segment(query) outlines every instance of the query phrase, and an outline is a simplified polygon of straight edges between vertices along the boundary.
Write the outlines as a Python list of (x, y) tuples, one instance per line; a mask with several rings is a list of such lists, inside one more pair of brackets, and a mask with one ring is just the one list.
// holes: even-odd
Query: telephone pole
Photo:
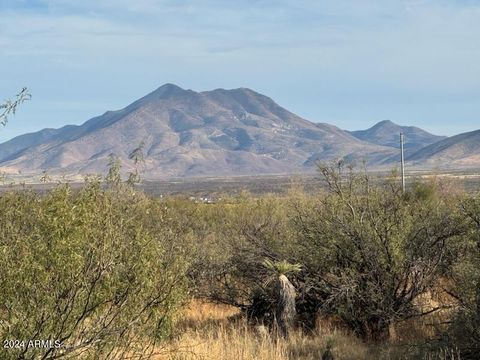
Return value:
[(405, 192), (405, 170), (404, 151), (404, 137), (403, 133), (400, 133), (400, 141), (401, 159), (401, 165), (402, 187), (402, 191)]

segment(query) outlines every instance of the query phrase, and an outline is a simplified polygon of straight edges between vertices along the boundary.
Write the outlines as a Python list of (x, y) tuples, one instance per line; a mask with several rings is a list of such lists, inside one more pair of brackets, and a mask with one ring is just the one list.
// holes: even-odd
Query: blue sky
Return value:
[(380, 120), (389, 119), (401, 124), (419, 126), (438, 134), (449, 135), (480, 128), (480, 0), (244, 0), (240, 1), (192, 0), (0, 0), (0, 99), (10, 98), (23, 86), (28, 86), (33, 96), (0, 132), (0, 142), (14, 136), (47, 127), (59, 127), (66, 124), (79, 124), (107, 110), (119, 109), (163, 84), (169, 82), (198, 91), (216, 88), (248, 87), (270, 96), (282, 106), (312, 121), (332, 123), (342, 128), (352, 130), (367, 128)]

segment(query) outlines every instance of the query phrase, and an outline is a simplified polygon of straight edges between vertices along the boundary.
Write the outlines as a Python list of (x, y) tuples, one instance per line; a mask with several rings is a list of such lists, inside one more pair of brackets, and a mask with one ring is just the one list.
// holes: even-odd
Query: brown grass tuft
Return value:
[(393, 360), (408, 359), (455, 360), (459, 359), (454, 351), (439, 352), (432, 355), (422, 355), (410, 348), (400, 345), (379, 345), (365, 344), (352, 335), (338, 329), (334, 321), (320, 320), (319, 328), (316, 332), (307, 334), (299, 330), (293, 331), (287, 340), (267, 332), (263, 328), (259, 328), (249, 325), (240, 315), (239, 309), (230, 306), (198, 301), (194, 301), (185, 309), (184, 318), (180, 323), (178, 329), (180, 333), (166, 346), (156, 358), (158, 360), (320, 360), (327, 347), (331, 347), (335, 360)]

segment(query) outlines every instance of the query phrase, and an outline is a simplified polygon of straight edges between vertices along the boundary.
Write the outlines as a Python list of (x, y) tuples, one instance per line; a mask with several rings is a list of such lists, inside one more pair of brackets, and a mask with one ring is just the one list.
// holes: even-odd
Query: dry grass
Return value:
[(319, 328), (315, 333), (306, 334), (299, 330), (292, 333), (288, 340), (281, 339), (263, 329), (249, 325), (241, 318), (239, 310), (233, 307), (195, 301), (185, 310), (183, 318), (178, 327), (179, 333), (162, 351), (156, 360), (320, 360), (327, 346), (331, 346), (335, 360), (400, 359), (459, 360), (455, 352), (446, 351), (433, 354), (422, 353), (417, 347), (408, 347), (400, 344), (370, 345), (365, 344), (353, 336), (337, 328), (334, 322), (328, 321), (321, 321)]
[(159, 359), (182, 360), (200, 359), (205, 360), (223, 359), (227, 360), (288, 360), (292, 359), (313, 360), (321, 359), (328, 343), (332, 344), (334, 353), (338, 359), (369, 359), (366, 348), (356, 340), (339, 334), (333, 334), (323, 337), (305, 336), (300, 332), (296, 332), (287, 340), (257, 331), (248, 326), (244, 321), (228, 324), (221, 324), (217, 327), (208, 329), (191, 331), (184, 334), (171, 344), (166, 355), (160, 356)]

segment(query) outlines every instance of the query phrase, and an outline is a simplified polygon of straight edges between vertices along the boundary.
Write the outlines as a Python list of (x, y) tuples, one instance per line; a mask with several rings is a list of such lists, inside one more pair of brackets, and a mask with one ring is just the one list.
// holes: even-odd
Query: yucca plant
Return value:
[(277, 327), (281, 335), (286, 338), (287, 337), (295, 319), (296, 313), (296, 309), (295, 302), (296, 292), (294, 287), (285, 274), (292, 273), (301, 271), (301, 266), (298, 264), (291, 264), (286, 261), (273, 262), (267, 259), (263, 263), (263, 265), (272, 275), (267, 282), (272, 285), (275, 302), (275, 319)]

